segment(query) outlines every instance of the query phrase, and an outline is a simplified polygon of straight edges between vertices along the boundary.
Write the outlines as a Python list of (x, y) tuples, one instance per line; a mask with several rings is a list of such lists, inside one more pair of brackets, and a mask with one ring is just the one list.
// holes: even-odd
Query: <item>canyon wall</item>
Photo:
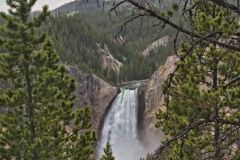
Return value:
[(160, 129), (157, 129), (155, 126), (157, 119), (156, 121), (156, 116), (155, 114), (157, 110), (162, 108), (163, 104), (163, 99), (162, 92), (164, 81), (167, 80), (169, 74), (173, 72), (175, 68), (175, 64), (177, 60), (177, 56), (171, 56), (166, 60), (165, 64), (160, 66), (154, 73), (148, 83), (146, 87), (145, 94), (144, 93), (145, 108), (143, 118), (143, 124), (144, 136), (151, 145), (154, 145), (151, 143), (155, 143), (157, 138), (159, 143), (160, 141), (164, 136)]
[(106, 82), (95, 75), (93, 74), (86, 74), (76, 67), (72, 66), (67, 66), (67, 70), (69, 71), (70, 75), (74, 77), (77, 84), (76, 95), (75, 108), (80, 107), (90, 107), (92, 111), (93, 123), (93, 127), (98, 136), (98, 132), (101, 120), (103, 119), (105, 112), (107, 108), (118, 92), (116, 87), (112, 86)]
[[(93, 123), (94, 128), (98, 136), (99, 127), (101, 129), (102, 122), (111, 103), (114, 99), (118, 93), (118, 88), (110, 85), (106, 82), (93, 74), (88, 74), (84, 73), (76, 67), (72, 66), (66, 66), (69, 72), (75, 79), (77, 84), (76, 97), (75, 108), (80, 107), (89, 107), (92, 109)], [(175, 63), (177, 60), (176, 56), (169, 56), (165, 64), (160, 66), (155, 72), (149, 80), (145, 80), (139, 87), (139, 120), (138, 124), (139, 128), (143, 131), (140, 135), (142, 137), (152, 137), (156, 142), (156, 137), (162, 138), (163, 136), (160, 130), (155, 128), (156, 119), (155, 114), (156, 111), (161, 108), (163, 104), (162, 89), (165, 80), (167, 80), (169, 74), (173, 72), (175, 68)]]

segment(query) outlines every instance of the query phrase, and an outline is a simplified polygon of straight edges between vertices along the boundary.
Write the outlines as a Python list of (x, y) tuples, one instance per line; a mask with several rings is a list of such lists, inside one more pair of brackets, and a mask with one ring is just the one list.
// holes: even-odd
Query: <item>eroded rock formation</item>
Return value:
[(119, 72), (121, 67), (124, 65), (119, 61), (113, 57), (109, 50), (108, 46), (104, 44), (102, 47), (100, 44), (97, 44), (98, 50), (100, 54), (100, 61), (101, 67), (105, 70), (111, 70), (115, 72)]
[[(156, 111), (161, 108), (163, 104), (162, 89), (165, 80), (167, 80), (168, 75), (174, 71), (175, 65), (174, 65), (177, 60), (177, 56), (171, 56), (167, 59), (166, 63), (158, 68), (153, 75), (150, 80), (146, 80), (140, 85), (139, 90), (139, 119), (138, 125), (144, 132), (140, 134), (143, 138), (146, 134), (149, 139), (145, 141), (151, 141), (151, 139), (156, 142), (156, 138), (162, 138), (161, 135), (163, 135), (160, 130), (155, 128), (156, 119), (155, 114)], [(95, 75), (93, 74), (88, 74), (84, 73), (76, 67), (71, 66), (67, 66), (68, 71), (75, 79), (77, 83), (76, 98), (75, 107), (80, 107), (87, 106), (91, 107), (92, 111), (94, 129), (98, 135), (100, 126), (108, 109), (109, 106), (114, 99), (118, 93), (118, 88), (113, 86), (112, 86)]]
[(156, 137), (161, 138), (161, 134), (163, 137), (163, 135), (160, 130), (161, 129), (156, 129), (155, 125), (156, 123), (156, 117), (155, 115), (156, 111), (162, 107), (163, 103), (162, 88), (165, 80), (167, 80), (169, 74), (173, 72), (175, 68), (175, 62), (177, 61), (177, 57), (175, 56), (169, 56), (165, 64), (160, 66), (155, 72), (151, 78), (147, 86), (145, 93), (145, 107), (143, 123), (144, 132), (149, 136), (147, 136), (150, 140), (151, 142), (151, 137), (153, 138), (152, 140), (156, 142)]
[(96, 132), (98, 135), (98, 130), (100, 123), (101, 119), (102, 119), (107, 108), (110, 103), (114, 98), (117, 94), (117, 88), (112, 86), (93, 74), (88, 74), (84, 73), (79, 69), (76, 67), (71, 66), (67, 66), (67, 68), (69, 72), (75, 79), (77, 84), (76, 95), (75, 108), (80, 107), (90, 107), (92, 111), (93, 121), (93, 125)]
[(151, 52), (152, 51), (158, 48), (158, 47), (165, 46), (166, 47), (167, 46), (169, 41), (169, 37), (167, 36), (165, 36), (155, 41), (146, 47), (146, 48), (143, 52), (142, 54), (145, 56), (148, 56)]

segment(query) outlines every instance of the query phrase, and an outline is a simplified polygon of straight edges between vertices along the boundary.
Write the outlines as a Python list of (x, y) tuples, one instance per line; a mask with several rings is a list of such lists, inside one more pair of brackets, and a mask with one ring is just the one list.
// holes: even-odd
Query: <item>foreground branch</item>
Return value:
[[(181, 32), (195, 38), (200, 39), (204, 37), (205, 36), (199, 35), (197, 34), (182, 27), (183, 26), (178, 25), (175, 23), (169, 20), (169, 18), (162, 16), (157, 12), (155, 8), (151, 7), (153, 8), (146, 7), (146, 6), (142, 4), (137, 1), (133, 0), (125, 0), (120, 2), (114, 6), (113, 7), (115, 10), (117, 5), (118, 6), (119, 6), (118, 4), (121, 3), (121, 5), (128, 2), (129, 3), (136, 7), (138, 9), (145, 12), (146, 13), (148, 13), (148, 16), (155, 18), (156, 18), (172, 27), (180, 32)], [(215, 45), (218, 45), (224, 48), (226, 48), (235, 51), (240, 51), (240, 47), (239, 47), (229, 44), (221, 42), (212, 38), (210, 38), (204, 39), (206, 38), (202, 39), (206, 42), (211, 43)], [(222, 34), (222, 32), (219, 33)]]

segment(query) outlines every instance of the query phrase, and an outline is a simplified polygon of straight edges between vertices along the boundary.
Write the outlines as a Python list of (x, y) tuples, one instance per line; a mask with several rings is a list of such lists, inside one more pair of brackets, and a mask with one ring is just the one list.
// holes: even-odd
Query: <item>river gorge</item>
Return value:
[(159, 67), (149, 80), (131, 82), (120, 86), (113, 86), (107, 83), (93, 74), (89, 75), (84, 73), (75, 67), (71, 66), (67, 66), (69, 72), (75, 79), (77, 83), (76, 98), (75, 108), (81, 106), (90, 107), (92, 112), (92, 123), (98, 139), (98, 142), (96, 146), (96, 155), (100, 156), (106, 143), (109, 142), (112, 146), (114, 156), (119, 160), (121, 160), (121, 156), (124, 152), (124, 160), (134, 160), (132, 156), (138, 159), (145, 156), (145, 154), (154, 150), (160, 143), (163, 138), (163, 135), (160, 129), (155, 128), (156, 119), (155, 117), (155, 113), (158, 109), (162, 109), (163, 99), (161, 95), (162, 91), (162, 85), (167, 78), (169, 73), (173, 72), (174, 68), (174, 64), (178, 59), (174, 56), (170, 56), (167, 60), (165, 64)]

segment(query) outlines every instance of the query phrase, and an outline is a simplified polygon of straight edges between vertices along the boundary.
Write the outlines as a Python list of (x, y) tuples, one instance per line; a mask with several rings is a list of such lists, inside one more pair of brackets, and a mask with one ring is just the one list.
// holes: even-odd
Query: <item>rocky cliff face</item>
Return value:
[(100, 54), (100, 61), (101, 67), (105, 70), (111, 70), (115, 72), (119, 72), (121, 67), (123, 66), (123, 64), (112, 56), (107, 45), (104, 44), (102, 47), (100, 44), (97, 44), (98, 50)]
[(147, 46), (145, 50), (144, 50), (142, 54), (145, 56), (147, 56), (151, 53), (150, 52), (156, 49), (161, 46), (165, 46), (166, 47), (167, 46), (169, 41), (169, 37), (167, 36), (165, 36), (155, 41), (151, 44)]
[(67, 66), (67, 69), (71, 75), (75, 78), (77, 84), (75, 108), (80, 107), (91, 107), (92, 111), (93, 121), (93, 125), (96, 132), (98, 134), (100, 123), (104, 116), (104, 114), (107, 109), (107, 108), (111, 102), (117, 94), (117, 88), (110, 85), (98, 77), (92, 74), (86, 74), (84, 73), (76, 67), (71, 66)]
[(159, 67), (155, 73), (153, 75), (147, 85), (145, 93), (145, 108), (143, 120), (143, 125), (144, 131), (148, 133), (149, 137), (156, 141), (156, 137), (162, 137), (158, 134), (163, 135), (160, 130), (155, 128), (156, 119), (155, 114), (156, 111), (162, 107), (163, 103), (162, 91), (162, 87), (164, 83), (165, 80), (167, 80), (169, 74), (173, 72), (175, 68), (175, 62), (177, 61), (177, 57), (175, 56), (169, 56), (165, 64)]
[[(140, 108), (139, 115), (140, 120), (138, 125), (144, 132), (140, 135), (146, 138), (146, 142), (152, 145), (156, 142), (160, 142), (156, 138), (162, 138), (163, 135), (160, 130), (155, 128), (156, 119), (155, 116), (155, 112), (162, 107), (163, 103), (162, 91), (162, 87), (169, 74), (173, 72), (175, 68), (175, 63), (178, 59), (174, 56), (170, 56), (167, 60), (165, 64), (159, 67), (158, 69), (153, 75), (150, 80), (146, 80), (140, 85), (139, 90), (139, 100)], [(98, 132), (101, 127), (104, 117), (109, 108), (109, 106), (114, 99), (118, 93), (118, 88), (113, 86), (112, 86), (96, 76), (92, 74), (86, 74), (84, 73), (76, 67), (70, 66), (66, 66), (69, 72), (75, 79), (77, 83), (76, 98), (75, 107), (89, 106), (92, 110), (93, 122), (94, 128), (98, 136), (99, 134)]]

